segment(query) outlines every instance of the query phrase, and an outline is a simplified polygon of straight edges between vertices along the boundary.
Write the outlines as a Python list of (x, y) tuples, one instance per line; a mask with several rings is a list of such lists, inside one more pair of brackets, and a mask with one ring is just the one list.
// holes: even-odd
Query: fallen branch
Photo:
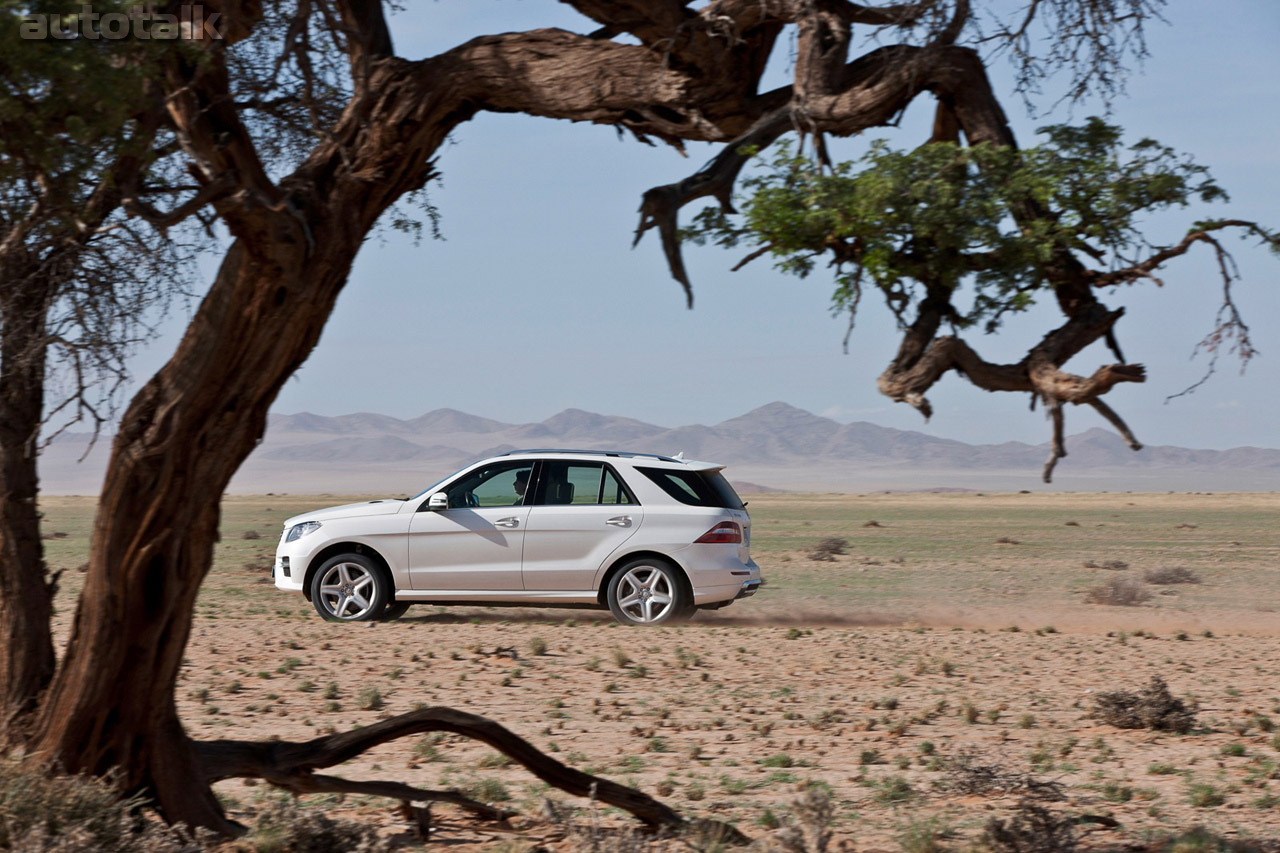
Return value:
[[(293, 792), (349, 792), (375, 794), (406, 801), (439, 801), (453, 803), (490, 819), (500, 819), (507, 814), (453, 792), (428, 791), (397, 783), (351, 781), (313, 773), (316, 769), (339, 765), (381, 744), (409, 735), (432, 732), (449, 732), (483, 742), (524, 766), (538, 779), (569, 794), (588, 797), (626, 811), (652, 829), (682, 830), (689, 822), (674, 809), (636, 789), (571, 768), (549, 756), (498, 723), (484, 717), (444, 707), (434, 707), (406, 713), (358, 729), (301, 742), (220, 740), (195, 742), (207, 782), (240, 777), (260, 778)], [(750, 840), (733, 827), (724, 824), (724, 840), (742, 845)]]

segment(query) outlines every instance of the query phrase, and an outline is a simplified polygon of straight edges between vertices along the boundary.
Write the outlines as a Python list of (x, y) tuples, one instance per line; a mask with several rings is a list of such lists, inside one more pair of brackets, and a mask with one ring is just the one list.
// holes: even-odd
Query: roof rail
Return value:
[(656, 454), (627, 451), (547, 448), (513, 450), (495, 455), (500, 457), (521, 454), (538, 454), (547, 453), (597, 455), (613, 457), (630, 458), (642, 457), (655, 459), (667, 462), (683, 462), (684, 460)]

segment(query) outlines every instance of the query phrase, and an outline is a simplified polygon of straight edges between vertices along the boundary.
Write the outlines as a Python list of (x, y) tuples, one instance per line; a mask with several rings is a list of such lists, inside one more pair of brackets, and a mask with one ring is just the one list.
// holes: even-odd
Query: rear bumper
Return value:
[(747, 563), (736, 562), (723, 568), (690, 572), (694, 585), (693, 594), (694, 604), (700, 606), (727, 603), (753, 595), (762, 584), (760, 568), (750, 559)]

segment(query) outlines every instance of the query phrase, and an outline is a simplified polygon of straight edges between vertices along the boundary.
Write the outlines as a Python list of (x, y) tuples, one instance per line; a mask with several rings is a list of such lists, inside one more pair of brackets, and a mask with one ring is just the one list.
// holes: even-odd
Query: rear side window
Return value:
[(571, 462), (559, 460), (547, 460), (543, 465), (543, 472), (535, 503), (549, 505), (627, 505), (635, 502), (611, 469), (607, 466), (596, 462)]
[(663, 489), (665, 493), (680, 502), (688, 505), (743, 510), (743, 504), (732, 487), (719, 472), (677, 470), (643, 467), (637, 466), (636, 470), (643, 474)]

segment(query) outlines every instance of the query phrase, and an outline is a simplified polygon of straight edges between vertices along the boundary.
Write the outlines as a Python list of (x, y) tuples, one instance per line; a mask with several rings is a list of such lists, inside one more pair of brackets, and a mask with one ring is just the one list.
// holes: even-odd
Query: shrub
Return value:
[(1159, 849), (1168, 853), (1243, 853), (1265, 849), (1246, 840), (1229, 840), (1201, 826), (1195, 826), (1190, 829), (1175, 835), (1159, 839)]
[(899, 776), (890, 776), (881, 780), (875, 785), (876, 789), (874, 797), (878, 802), (889, 804), (902, 802), (911, 799), (916, 793), (906, 778)]
[(1121, 691), (1102, 693), (1096, 697), (1090, 715), (1103, 722), (1121, 728), (1137, 729), (1144, 728), (1185, 734), (1190, 731), (1195, 722), (1195, 707), (1173, 697), (1163, 679), (1155, 676), (1147, 687), (1137, 692)]
[(1201, 584), (1201, 578), (1191, 570), (1184, 567), (1168, 567), (1146, 571), (1143, 578), (1147, 583), (1161, 585), (1186, 584)]
[(947, 826), (935, 816), (911, 822), (901, 829), (897, 840), (903, 853), (941, 853), (946, 850), (943, 840), (951, 834)]
[(944, 778), (933, 784), (937, 789), (961, 795), (982, 796), (1018, 794), (1022, 799), (1059, 800), (1063, 798), (1063, 788), (1060, 783), (1041, 779), (1034, 775), (1009, 770), (997, 764), (984, 763), (975, 751), (962, 751), (940, 762), (945, 774)]
[(845, 538), (831, 537), (819, 541), (808, 554), (809, 559), (819, 561), (834, 562), (837, 556), (846, 554), (848, 542)]
[(1113, 578), (1103, 584), (1092, 587), (1086, 592), (1085, 603), (1116, 606), (1138, 606), (1150, 600), (1153, 596), (1142, 583), (1126, 578)]
[(140, 799), (122, 799), (108, 780), (54, 774), (45, 767), (0, 758), (0, 849), (30, 851), (99, 851), (105, 853), (177, 853), (192, 846), (175, 832), (138, 816), (137, 811), (142, 804)]
[(993, 818), (988, 822), (979, 842), (980, 846), (994, 853), (1069, 853), (1078, 847), (1078, 836), (1072, 819), (1064, 816), (1058, 816), (1042, 806), (1024, 801), (1008, 820)]
[(255, 530), (247, 530), (243, 532), (243, 533), (241, 538), (245, 540), (256, 540), (261, 538), (261, 535)]
[(809, 853), (825, 853), (828, 849), (832, 835), (831, 826), (836, 812), (829, 789), (825, 785), (810, 783), (805, 788), (802, 794), (790, 804), (791, 815), (786, 826), (775, 834), (773, 839), (778, 845), (776, 849), (802, 851)]

